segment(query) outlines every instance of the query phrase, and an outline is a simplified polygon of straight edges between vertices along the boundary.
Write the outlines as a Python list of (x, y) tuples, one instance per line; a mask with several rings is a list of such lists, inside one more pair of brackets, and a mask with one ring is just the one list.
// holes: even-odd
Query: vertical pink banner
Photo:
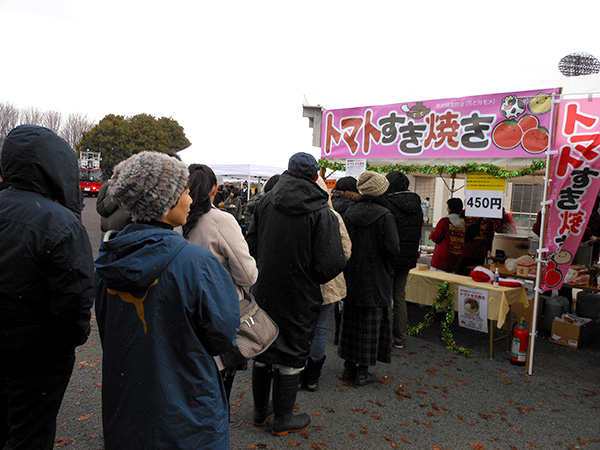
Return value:
[(552, 162), (552, 179), (550, 185), (549, 199), (553, 200), (549, 208), (544, 247), (548, 249), (546, 258), (548, 262), (544, 269), (541, 286), (542, 290), (559, 289), (563, 283), (567, 272), (577, 251), (590, 218), (600, 186), (600, 99), (586, 98), (568, 99), (560, 104), (554, 146), (558, 151)]

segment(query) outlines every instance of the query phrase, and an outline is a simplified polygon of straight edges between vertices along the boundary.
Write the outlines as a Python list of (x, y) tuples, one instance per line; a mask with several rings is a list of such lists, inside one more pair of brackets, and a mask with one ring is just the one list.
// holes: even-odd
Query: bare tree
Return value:
[(21, 115), (21, 123), (26, 124), (30, 124), (44, 126), (44, 120), (45, 112), (40, 109), (36, 107), (29, 107), (22, 110)]
[(43, 118), (43, 126), (52, 130), (56, 133), (59, 134), (61, 128), (62, 122), (62, 116), (60, 112), (54, 111), (45, 111)]
[(20, 110), (13, 105), (9, 103), (0, 103), (0, 138), (6, 137), (9, 132), (19, 124)]
[(83, 133), (91, 130), (94, 126), (94, 122), (88, 118), (84, 113), (72, 113), (67, 118), (61, 131), (60, 135), (75, 149), (77, 148), (82, 138)]

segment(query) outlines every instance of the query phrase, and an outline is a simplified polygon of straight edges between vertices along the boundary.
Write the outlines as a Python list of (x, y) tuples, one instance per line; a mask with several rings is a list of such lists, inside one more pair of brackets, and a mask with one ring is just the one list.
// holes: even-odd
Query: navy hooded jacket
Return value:
[(96, 314), (103, 347), (103, 387), (102, 394), (105, 449), (229, 449), (229, 418), (227, 402), (218, 369), (213, 358), (231, 348), (239, 322), (239, 299), (230, 276), (216, 258), (201, 246), (190, 244), (180, 235), (174, 231), (147, 224), (133, 224), (128, 226), (113, 239), (102, 244), (96, 264)]
[(87, 232), (78, 218), (82, 208), (82, 198), (78, 183), (79, 170), (76, 154), (66, 141), (47, 128), (33, 125), (21, 125), (12, 130), (6, 138), (2, 148), (2, 173), (6, 187), (0, 193), (0, 347), (13, 348), (35, 345), (41, 342), (66, 348), (72, 348), (85, 342), (90, 330), (90, 310), (93, 304), (93, 255)]

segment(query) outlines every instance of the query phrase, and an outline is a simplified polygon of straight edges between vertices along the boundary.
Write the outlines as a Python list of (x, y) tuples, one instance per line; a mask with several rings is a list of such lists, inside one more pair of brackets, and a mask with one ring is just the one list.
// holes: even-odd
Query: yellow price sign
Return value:
[(467, 173), (467, 185), (465, 189), (475, 191), (499, 191), (506, 192), (506, 179), (494, 177), (493, 175), (481, 172), (475, 173)]

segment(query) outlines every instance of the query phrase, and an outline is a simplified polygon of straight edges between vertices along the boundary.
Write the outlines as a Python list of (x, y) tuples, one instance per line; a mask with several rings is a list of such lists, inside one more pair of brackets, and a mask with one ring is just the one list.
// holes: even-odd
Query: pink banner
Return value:
[(548, 145), (549, 137), (548, 132), (551, 114), (552, 96), (558, 89), (545, 89), (533, 91), (526, 91), (458, 98), (324, 111), (322, 120), (321, 147), (321, 157), (327, 159), (342, 159), (365, 158), (373, 159), (464, 158), (489, 158), (542, 157)]
[(549, 208), (544, 246), (548, 251), (546, 259), (548, 263), (544, 269), (541, 287), (543, 290), (558, 289), (562, 286), (567, 271), (572, 263), (590, 218), (600, 186), (600, 99), (591, 99), (585, 98), (567, 100), (560, 104), (557, 125), (554, 135), (554, 148), (558, 149), (558, 154), (553, 157), (549, 198), (553, 201)]

